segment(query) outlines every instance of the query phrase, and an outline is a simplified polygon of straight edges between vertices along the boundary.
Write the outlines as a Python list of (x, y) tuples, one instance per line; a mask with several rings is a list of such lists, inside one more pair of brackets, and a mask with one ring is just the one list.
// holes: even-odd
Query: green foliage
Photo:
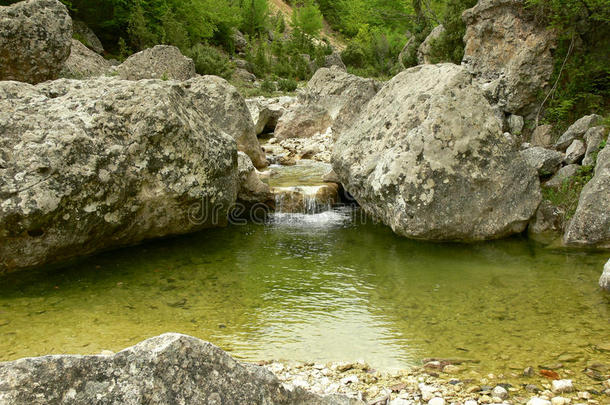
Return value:
[(187, 56), (193, 59), (197, 73), (203, 75), (215, 75), (220, 76), (226, 79), (230, 79), (235, 69), (234, 65), (226, 55), (219, 50), (211, 46), (202, 44), (197, 44), (186, 52)]
[(285, 92), (293, 92), (297, 89), (298, 85), (296, 81), (293, 79), (280, 79), (278, 82), (278, 90)]
[(445, 31), (438, 39), (432, 42), (430, 55), (433, 63), (450, 62), (460, 64), (463, 58), (464, 52), (464, 46), (463, 39), (466, 30), (466, 26), (461, 17), (463, 11), (474, 6), (478, 0), (448, 0), (445, 9), (442, 21)]
[(323, 25), (323, 17), (316, 3), (312, 0), (303, 0), (294, 7), (291, 19), (291, 27), (293, 28), (295, 37), (297, 38), (301, 47), (305, 47), (307, 41), (313, 38), (318, 38)]
[[(554, 124), (555, 129), (560, 132), (583, 115), (594, 113), (605, 115), (610, 109), (610, 37), (610, 0), (527, 0), (528, 6), (539, 23), (546, 24), (558, 34), (558, 46), (554, 53), (555, 67), (551, 82), (558, 84), (546, 102), (543, 121)], [(541, 102), (548, 94), (540, 94)]]
[(543, 198), (549, 201), (555, 206), (560, 208), (565, 213), (564, 215), (563, 222), (565, 223), (572, 218), (578, 206), (579, 199), (583, 188), (593, 177), (593, 166), (582, 166), (575, 175), (567, 179), (566, 178), (558, 190), (550, 187), (543, 187), (542, 192)]
[(261, 84), (261, 90), (265, 92), (272, 93), (276, 91), (276, 86), (274, 82), (268, 79), (265, 79)]
[(357, 36), (350, 42), (345, 50), (342, 54), (342, 58), (351, 72), (364, 76), (389, 76), (398, 72), (398, 56), (403, 46), (404, 35), (390, 31), (385, 31), (379, 28), (363, 25)]
[(241, 30), (246, 34), (253, 36), (265, 31), (268, 21), (269, 6), (267, 0), (240, 0), (241, 15), (242, 19), (240, 26)]

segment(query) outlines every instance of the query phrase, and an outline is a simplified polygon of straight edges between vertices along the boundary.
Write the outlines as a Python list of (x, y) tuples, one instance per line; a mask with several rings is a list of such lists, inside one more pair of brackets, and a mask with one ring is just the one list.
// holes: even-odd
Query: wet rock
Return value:
[(262, 169), (268, 165), (265, 155), (259, 143), (251, 117), (250, 112), (245, 101), (237, 89), (224, 79), (217, 76), (197, 76), (183, 84), (192, 95), (191, 99), (195, 107), (211, 117), (217, 126), (234, 138), (237, 143), (238, 149), (248, 155), (257, 169)]
[(75, 356), (65, 355), (30, 358), (0, 364), (0, 381), (4, 382), (0, 396), (0, 402), (7, 405), (30, 405), (54, 403), (69, 403), (74, 405), (98, 403), (107, 403), (131, 405), (140, 404), (243, 404), (310, 404), (314, 405), (347, 404), (361, 404), (360, 401), (337, 395), (324, 397), (308, 392), (301, 388), (286, 389), (273, 374), (261, 367), (238, 362), (214, 345), (186, 335), (169, 333), (145, 341), (111, 356)]
[(531, 143), (533, 146), (548, 147), (552, 145), (552, 125), (542, 125), (537, 127), (536, 127), (532, 134)]
[[(600, 276), (599, 284), (601, 288), (607, 291), (610, 291), (610, 260), (607, 260), (609, 261), (605, 264), (603, 272), (601, 278)], [(609, 387), (610, 389), (610, 381), (609, 379), (606, 383), (608, 389)]]
[(61, 77), (79, 79), (101, 76), (108, 72), (111, 68), (111, 64), (98, 54), (94, 52), (81, 43), (80, 41), (73, 39), (70, 55), (66, 61), (60, 74)]
[(607, 131), (605, 127), (595, 127), (588, 129), (584, 136), (585, 141), (587, 146), (586, 149), (585, 156), (582, 163), (583, 166), (590, 166), (595, 164), (596, 156), (600, 149), (602, 142), (607, 136)]
[(491, 393), (493, 397), (495, 397), (499, 398), (503, 400), (508, 398), (509, 395), (508, 392), (504, 387), (500, 386), (496, 386), (492, 391)]
[(84, 22), (80, 21), (73, 21), (73, 30), (74, 36), (78, 38), (85, 46), (100, 55), (104, 53), (104, 49), (102, 43), (96, 35)]
[(556, 394), (559, 393), (569, 393), (574, 391), (574, 386), (572, 382), (572, 380), (566, 380), (553, 380), (552, 383), (552, 392)]
[(551, 400), (551, 404), (554, 405), (568, 405), (570, 402), (570, 400), (566, 398), (562, 397), (553, 397)]
[(582, 139), (585, 134), (589, 129), (598, 125), (602, 121), (602, 117), (598, 115), (594, 114), (587, 116), (583, 117), (570, 126), (561, 136), (555, 144), (555, 148), (559, 150), (566, 150), (572, 143), (576, 139)]
[(280, 140), (291, 138), (308, 138), (327, 131), (330, 126), (335, 135), (346, 127), (356, 118), (363, 107), (378, 91), (380, 85), (375, 80), (362, 78), (347, 73), (336, 68), (322, 68), (317, 71), (307, 85), (304, 92), (299, 95), (299, 102), (295, 104), (280, 118), (274, 135)]
[(567, 164), (573, 164), (578, 162), (584, 157), (586, 150), (584, 142), (582, 140), (576, 139), (572, 143), (567, 149), (564, 161)]
[(70, 54), (72, 33), (72, 21), (65, 6), (57, 0), (27, 0), (0, 8), (0, 81), (11, 80), (35, 84), (48, 80), (56, 79)]
[(468, 400), (464, 402), (464, 405), (478, 405), (478, 402), (475, 400)]
[(330, 55), (326, 56), (325, 61), (325, 67), (328, 68), (335, 67), (342, 71), (347, 71), (347, 69), (343, 61), (342, 60), (340, 53), (336, 51), (335, 51)]
[(435, 396), (437, 389), (436, 387), (420, 383), (418, 386), (423, 401), (428, 401), (432, 400)]
[(329, 210), (331, 207), (339, 202), (339, 189), (337, 184), (331, 183), (319, 186), (273, 187), (271, 190), (275, 197), (275, 205), (276, 211), (284, 213), (306, 213), (311, 214)]
[(335, 183), (340, 183), (340, 180), (336, 173), (335, 174), (334, 170), (331, 170), (323, 176), (322, 179), (324, 182)]
[(464, 11), (462, 18), (467, 26), (464, 38), (465, 50), (463, 62), (469, 71), (475, 74), (481, 82), (487, 85), (493, 103), (498, 105), (503, 111), (526, 116), (536, 110), (537, 94), (546, 87), (553, 71), (553, 58), (551, 52), (555, 45), (555, 34), (544, 25), (536, 22), (522, 0), (481, 0), (472, 8)]
[(598, 155), (594, 176), (584, 187), (581, 193), (577, 209), (573, 217), (569, 223), (563, 240), (566, 245), (571, 246), (584, 246), (606, 248), (610, 248), (610, 198), (607, 197), (610, 195), (610, 146), (608, 144)]
[(533, 367), (529, 366), (531, 367), (526, 367), (523, 372), (523, 376), (527, 377), (531, 377), (534, 376), (535, 372)]
[(495, 119), (491, 107), (469, 75), (462, 67), (450, 64), (418, 66), (402, 72), (388, 82), (363, 110), (357, 123), (341, 134), (334, 148), (332, 159), (333, 167), (346, 189), (367, 212), (391, 227), (399, 235), (418, 239), (471, 241), (499, 238), (523, 231), (541, 201), (537, 172), (529, 166), (503, 137), (499, 122)]
[(192, 78), (196, 76), (195, 65), (193, 60), (183, 55), (177, 47), (166, 45), (159, 45), (137, 53), (126, 59), (121, 65), (116, 68), (118, 74), (122, 79), (129, 80), (156, 79), (168, 79), (184, 81)]
[(432, 50), (433, 43), (441, 38), (446, 32), (445, 28), (442, 24), (435, 27), (426, 38), (420, 45), (417, 52), (417, 59), (419, 64), (429, 64), (433, 63), (431, 54)]
[(548, 181), (543, 185), (546, 187), (550, 187), (556, 189), (561, 188), (568, 179), (576, 175), (579, 171), (581, 167), (576, 164), (571, 164), (566, 166), (565, 166), (558, 170), (556, 174)]
[[(154, 81), (134, 82), (103, 77), (84, 81), (57, 80), (34, 87), (24, 83), (0, 82), (0, 153), (7, 161), (6, 168), (0, 170), (0, 191), (3, 201), (0, 211), (0, 273), (46, 264), (119, 246), (134, 244), (146, 239), (190, 232), (226, 223), (226, 215), (237, 194), (237, 153), (234, 141), (221, 130), (211, 118), (195, 107), (187, 90), (174, 82)], [(218, 218), (196, 216), (197, 212), (215, 207)]]
[(525, 390), (528, 392), (533, 393), (537, 393), (541, 391), (541, 389), (537, 386), (532, 384), (528, 384), (525, 386)]
[(253, 205), (251, 204), (261, 203), (268, 204), (273, 201), (273, 195), (268, 185), (262, 182), (257, 171), (253, 165), (251, 160), (244, 152), (238, 152), (238, 168), (239, 182), (238, 201), (246, 205), (246, 207)]
[(546, 176), (554, 174), (559, 168), (564, 159), (564, 154), (560, 152), (540, 147), (533, 147), (528, 149), (527, 149), (520, 152), (521, 155), (530, 166), (537, 170), (538, 174), (541, 176)]

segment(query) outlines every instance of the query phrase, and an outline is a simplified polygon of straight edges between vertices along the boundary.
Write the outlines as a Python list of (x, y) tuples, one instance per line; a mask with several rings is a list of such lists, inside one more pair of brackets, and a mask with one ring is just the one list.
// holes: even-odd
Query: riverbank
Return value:
[(441, 404), (464, 404), (468, 405), (497, 403), (543, 405), (548, 402), (554, 405), (584, 403), (593, 404), (610, 404), (610, 364), (592, 364), (584, 371), (586, 378), (581, 372), (559, 364), (549, 369), (529, 367), (522, 370), (507, 370), (505, 374), (482, 374), (470, 369), (464, 360), (446, 360), (438, 359), (429, 361), (422, 367), (391, 371), (379, 371), (362, 361), (351, 363), (309, 363), (263, 362), (266, 368), (273, 372), (282, 382), (323, 395), (340, 394), (360, 399), (371, 405)]

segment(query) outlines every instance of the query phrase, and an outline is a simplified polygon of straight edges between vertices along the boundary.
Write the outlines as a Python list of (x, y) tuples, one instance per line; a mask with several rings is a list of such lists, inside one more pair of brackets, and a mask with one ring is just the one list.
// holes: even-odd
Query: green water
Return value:
[(474, 245), (445, 245), (416, 242), (396, 237), (387, 228), (351, 219), (353, 213), (347, 210), (311, 216), (281, 217), (275, 222), (218, 229), (98, 255), (67, 267), (35, 273), (21, 273), (0, 279), (0, 361), (51, 353), (97, 353), (105, 349), (116, 351), (152, 336), (169, 331), (186, 333), (211, 341), (240, 358), (251, 360), (272, 359), (327, 361), (363, 359), (380, 368), (404, 367), (431, 356), (467, 358), (480, 361), (475, 367), (488, 371), (558, 363), (558, 355), (573, 357), (575, 371), (590, 362), (610, 364), (610, 355), (596, 347), (608, 342), (610, 334), (610, 299), (597, 288), (597, 281), (608, 254), (548, 251), (522, 238)]

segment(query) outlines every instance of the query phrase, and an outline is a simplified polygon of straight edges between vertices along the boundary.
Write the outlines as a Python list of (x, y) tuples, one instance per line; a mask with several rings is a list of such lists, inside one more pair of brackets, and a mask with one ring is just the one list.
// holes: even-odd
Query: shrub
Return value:
[(272, 93), (276, 91), (276, 86), (274, 82), (268, 79), (265, 79), (261, 84), (261, 90), (267, 93)]
[(278, 89), (281, 91), (288, 92), (292, 92), (296, 90), (298, 86), (297, 82), (293, 79), (280, 79), (278, 82)]
[(227, 79), (231, 78), (235, 68), (234, 64), (230, 60), (226, 55), (217, 49), (211, 46), (203, 44), (197, 44), (185, 53), (193, 59), (197, 73), (204, 75), (216, 75)]

